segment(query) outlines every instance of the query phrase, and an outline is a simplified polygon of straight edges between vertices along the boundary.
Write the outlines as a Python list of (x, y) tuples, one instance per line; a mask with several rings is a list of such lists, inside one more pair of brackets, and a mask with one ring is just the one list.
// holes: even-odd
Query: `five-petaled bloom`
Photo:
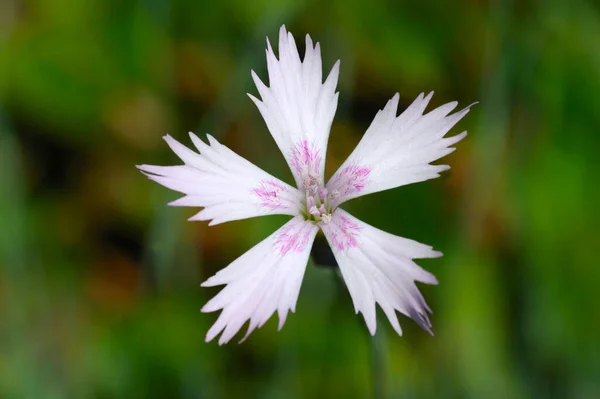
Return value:
[(294, 216), (289, 222), (202, 284), (206, 286), (227, 285), (202, 308), (204, 312), (223, 311), (205, 336), (208, 342), (221, 332), (219, 344), (227, 342), (249, 321), (246, 337), (256, 328), (262, 326), (277, 310), (279, 317), (279, 329), (283, 326), (289, 310), (294, 311), (304, 273), (315, 236), (320, 228), (331, 247), (351, 296), (356, 312), (362, 312), (371, 335), (376, 332), (376, 302), (380, 306), (399, 335), (401, 331), (395, 311), (399, 311), (413, 319), (430, 333), (429, 308), (414, 282), (437, 284), (436, 278), (412, 261), (416, 258), (431, 258), (443, 255), (429, 246), (384, 232), (361, 221), (338, 207), (344, 202), (356, 197), (438, 177), (449, 166), (429, 164), (454, 150), (451, 146), (463, 138), (466, 132), (447, 138), (443, 136), (469, 111), (469, 107), (450, 115), (457, 102), (448, 103), (426, 114), (425, 109), (432, 96), (421, 94), (404, 112), (397, 116), (399, 94), (395, 95), (375, 117), (357, 147), (325, 185), (324, 180), (325, 157), (328, 138), (338, 99), (336, 88), (339, 70), (338, 60), (323, 84), (320, 47), (307, 36), (305, 57), (301, 60), (293, 36), (282, 26), (279, 36), (278, 60), (267, 38), (268, 87), (251, 71), (261, 99), (249, 95), (260, 111), (273, 138), (289, 164), (296, 184), (295, 188), (272, 176), (238, 155), (208, 134), (208, 145), (190, 132), (190, 137), (199, 153), (192, 151), (167, 135), (164, 139), (185, 164), (178, 166), (138, 166), (149, 178), (186, 196), (169, 205), (205, 208), (189, 220), (208, 220), (210, 225), (262, 215), (280, 214)]

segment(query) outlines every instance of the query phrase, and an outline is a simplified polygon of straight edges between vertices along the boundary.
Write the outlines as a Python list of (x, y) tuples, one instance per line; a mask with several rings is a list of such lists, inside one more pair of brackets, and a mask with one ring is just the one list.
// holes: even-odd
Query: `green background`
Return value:
[[(598, 253), (600, 245), (600, 161), (600, 5), (591, 1), (517, 1), (355, 2), (104, 0), (0, 0), (0, 398), (358, 398), (600, 398), (600, 314)], [(279, 227), (288, 218), (275, 216), (238, 221), (209, 228), (202, 222), (185, 222), (195, 210), (166, 207), (178, 194), (145, 179), (133, 165), (180, 163), (160, 137), (167, 132), (189, 146), (187, 132), (210, 133), (238, 153), (289, 183), (292, 176), (246, 92), (257, 94), (250, 77), (250, 68), (266, 79), (265, 36), (276, 42), (278, 28), (285, 23), (302, 47), (306, 32), (322, 45), (325, 70), (341, 58), (340, 99), (328, 149), (327, 178), (353, 149), (379, 108), (398, 90), (403, 109), (421, 92), (434, 90), (433, 107), (457, 99), (462, 106), (480, 102), (452, 132), (470, 131), (454, 153), (442, 160), (453, 167), (440, 178), (353, 200), (345, 208), (359, 218), (386, 231), (426, 243), (446, 253), (443, 258), (419, 262), (439, 278), (440, 285), (421, 288), (433, 310), (433, 338), (403, 316), (404, 337), (397, 337), (383, 316), (375, 340), (369, 336), (361, 316), (355, 315), (348, 293), (330, 269), (308, 266), (296, 311), (278, 333), (275, 316), (241, 345), (204, 343), (204, 334), (217, 317), (198, 310), (218, 289), (198, 285)]]

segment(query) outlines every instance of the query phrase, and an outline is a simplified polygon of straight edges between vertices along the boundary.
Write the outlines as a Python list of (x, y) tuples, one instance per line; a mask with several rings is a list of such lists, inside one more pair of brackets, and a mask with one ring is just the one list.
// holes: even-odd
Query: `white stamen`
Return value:
[(331, 214), (327, 213), (326, 213), (321, 216), (323, 224), (329, 224), (331, 222), (332, 216)]

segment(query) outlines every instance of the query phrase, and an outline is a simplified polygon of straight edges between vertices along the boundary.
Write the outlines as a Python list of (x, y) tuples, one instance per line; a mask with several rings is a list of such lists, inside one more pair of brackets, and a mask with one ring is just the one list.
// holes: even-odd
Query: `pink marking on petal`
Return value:
[(283, 255), (287, 254), (289, 251), (293, 251), (301, 253), (305, 250), (311, 236), (311, 233), (310, 229), (305, 229), (305, 223), (303, 220), (302, 222), (285, 226), (278, 235), (275, 240), (275, 246), (279, 253)]
[(335, 188), (344, 196), (360, 192), (364, 189), (368, 182), (368, 177), (371, 173), (371, 169), (367, 167), (356, 165), (351, 165), (344, 167), (336, 177), (332, 185)]
[(294, 145), (292, 148), (291, 159), (291, 165), (299, 176), (307, 176), (311, 173), (319, 173), (322, 159), (320, 152), (320, 150), (306, 140), (302, 140)]
[(260, 205), (271, 210), (277, 209), (283, 206), (283, 203), (280, 194), (287, 191), (286, 187), (274, 180), (264, 180), (259, 183), (257, 187), (253, 188), (252, 193), (259, 197), (260, 201)]
[(333, 226), (330, 230), (329, 236), (333, 245), (339, 250), (344, 250), (349, 248), (353, 248), (357, 246), (357, 238), (361, 229), (360, 225), (344, 215), (340, 215), (339, 217), (334, 217), (332, 221)]

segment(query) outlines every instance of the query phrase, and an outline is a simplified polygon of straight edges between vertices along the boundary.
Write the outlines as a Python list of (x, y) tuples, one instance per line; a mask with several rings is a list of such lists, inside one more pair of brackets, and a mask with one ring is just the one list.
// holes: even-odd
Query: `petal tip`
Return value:
[(253, 95), (249, 93), (246, 93), (248, 96), (253, 102), (253, 103), (258, 104), (262, 102), (258, 99), (258, 98)]
[[(211, 278), (208, 279), (200, 284), (201, 287), (210, 287), (213, 285), (210, 282)], [(202, 310), (204, 313), (204, 307), (207, 305), (203, 306)]]
[(375, 325), (371, 327), (368, 326), (368, 329), (371, 336), (375, 336), (377, 331), (377, 327), (375, 323)]

